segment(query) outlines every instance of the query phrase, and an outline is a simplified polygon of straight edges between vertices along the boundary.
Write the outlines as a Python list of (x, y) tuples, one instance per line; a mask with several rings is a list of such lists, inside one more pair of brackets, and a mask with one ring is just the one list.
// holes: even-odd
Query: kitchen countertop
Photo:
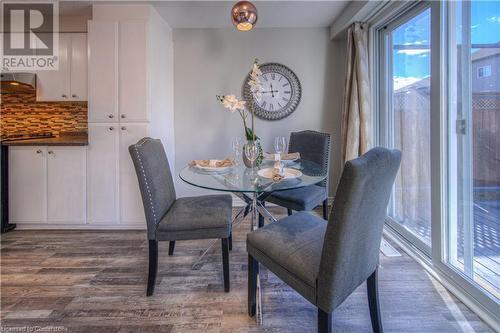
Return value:
[(45, 138), (31, 139), (6, 141), (2, 141), (0, 145), (11, 146), (88, 146), (88, 134), (79, 134), (77, 135), (63, 135), (59, 137)]

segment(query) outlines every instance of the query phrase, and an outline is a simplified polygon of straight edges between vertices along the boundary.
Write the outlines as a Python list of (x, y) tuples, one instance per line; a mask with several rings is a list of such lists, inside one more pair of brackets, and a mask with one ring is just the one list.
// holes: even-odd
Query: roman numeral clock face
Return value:
[(248, 83), (249, 78), (248, 76), (243, 88), (243, 95), (248, 105), (256, 115), (263, 119), (272, 120), (276, 120), (284, 118), (293, 112), (299, 104), (301, 95), (301, 87), (298, 79), (294, 72), (287, 67), (280, 64), (271, 63), (267, 64), (262, 64), (260, 68), (262, 72), (261, 81), (263, 90), (260, 96), (254, 96), (251, 92)]
[(279, 73), (274, 73), (272, 72), (270, 73), (263, 74), (262, 78), (262, 82), (263, 90), (260, 99), (256, 99), (254, 96), (254, 101), (259, 104), (262, 109), (269, 112), (274, 111), (279, 111), (283, 109), (290, 101), (292, 94), (290, 81), (286, 77)]

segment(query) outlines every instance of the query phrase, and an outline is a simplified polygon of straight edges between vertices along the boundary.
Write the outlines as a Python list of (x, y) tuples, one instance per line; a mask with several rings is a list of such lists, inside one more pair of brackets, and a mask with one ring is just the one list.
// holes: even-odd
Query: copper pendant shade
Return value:
[(248, 31), (252, 29), (255, 25), (257, 21), (257, 10), (255, 6), (251, 2), (247, 1), (238, 1), (233, 7), (231, 11), (231, 15), (232, 21), (238, 30), (243, 31)]

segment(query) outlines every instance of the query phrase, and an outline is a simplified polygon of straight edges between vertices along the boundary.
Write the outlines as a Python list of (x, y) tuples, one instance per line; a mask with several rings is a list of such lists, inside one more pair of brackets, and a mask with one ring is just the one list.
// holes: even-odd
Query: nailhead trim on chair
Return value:
[(328, 145), (326, 153), (326, 158), (324, 162), (323, 163), (323, 170), (326, 170), (327, 176), (327, 178), (322, 182), (322, 186), (323, 184), (328, 190), (329, 178), (329, 171), (330, 173), (329, 166), (330, 155), (331, 145), (331, 138), (330, 134), (316, 131), (312, 130), (305, 130), (297, 132), (292, 132), (290, 136), (289, 146), (288, 148), (290, 153), (291, 144), (293, 139), (291, 139), (294, 134), (311, 133), (315, 134), (316, 135), (320, 135), (328, 138)]
[(140, 146), (148, 140), (144, 138), (144, 140), (136, 144), (134, 147), (141, 170), (148, 194), (151, 208), (155, 225), (156, 225), (157, 221), (156, 214), (153, 202), (152, 193), (149, 186), (145, 172), (140, 154), (138, 150), (138, 146)]

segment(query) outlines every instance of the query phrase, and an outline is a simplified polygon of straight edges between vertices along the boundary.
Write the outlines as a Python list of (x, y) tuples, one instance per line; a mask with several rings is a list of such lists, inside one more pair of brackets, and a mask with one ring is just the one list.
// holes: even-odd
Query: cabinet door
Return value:
[(118, 167), (119, 145), (119, 130), (115, 123), (109, 124), (89, 124), (89, 144), (87, 154), (87, 184), (88, 224), (103, 224), (110, 225), (118, 223)]
[(138, 181), (131, 157), (127, 148), (148, 134), (148, 124), (125, 124), (120, 127), (120, 210), (121, 224), (145, 224), (145, 217), (139, 187)]
[(47, 151), (47, 219), (49, 223), (85, 223), (85, 209), (86, 205), (85, 198), (85, 190), (86, 186), (85, 178), (86, 174), (85, 151), (85, 147), (52, 147), (48, 146)]
[(119, 64), (120, 71), (119, 84), (119, 98), (120, 122), (137, 122), (149, 120), (148, 109), (148, 92), (149, 94), (148, 79), (147, 51), (148, 47), (146, 21), (140, 20), (133, 20), (129, 21), (120, 21)]
[(44, 223), (46, 220), (46, 179), (47, 172), (46, 155), (47, 151), (45, 147), (9, 147), (9, 208), (10, 222), (15, 223)]
[(76, 101), (87, 101), (87, 87), (88, 83), (87, 76), (87, 64), (88, 60), (87, 49), (87, 33), (71, 33), (71, 46), (70, 69), (70, 99)]
[(88, 115), (89, 122), (113, 122), (118, 121), (117, 82), (118, 78), (117, 65), (118, 22), (109, 21), (89, 21), (88, 30), (88, 52), (89, 56), (88, 69), (88, 108), (89, 106)]
[(37, 71), (37, 85), (36, 89), (37, 93), (36, 97), (37, 101), (68, 101), (70, 96), (69, 85), (69, 60), (71, 45), (71, 35), (66, 33), (61, 33), (59, 36), (58, 70), (43, 70)]

